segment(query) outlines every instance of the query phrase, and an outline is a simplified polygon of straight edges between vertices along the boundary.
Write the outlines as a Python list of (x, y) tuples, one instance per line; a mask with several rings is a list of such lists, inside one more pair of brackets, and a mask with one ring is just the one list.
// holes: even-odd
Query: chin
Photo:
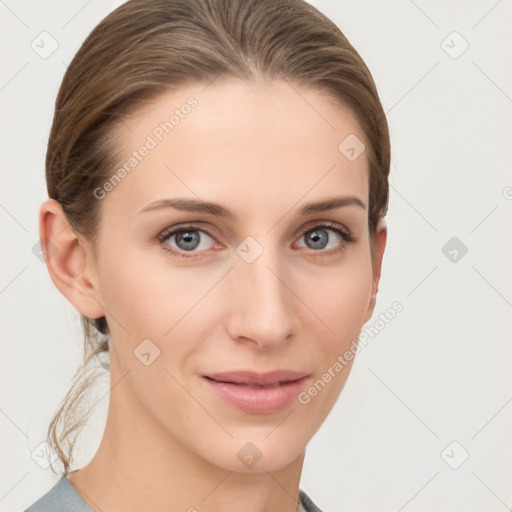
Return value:
[(283, 439), (277, 436), (273, 439), (270, 437), (265, 440), (265, 436), (261, 436), (260, 440), (240, 439), (239, 437), (227, 443), (227, 446), (218, 446), (215, 454), (212, 451), (207, 457), (211, 463), (225, 470), (234, 472), (243, 473), (278, 472), (293, 463), (304, 454), (305, 449), (305, 445), (300, 443), (298, 439), (294, 444), (283, 442)]

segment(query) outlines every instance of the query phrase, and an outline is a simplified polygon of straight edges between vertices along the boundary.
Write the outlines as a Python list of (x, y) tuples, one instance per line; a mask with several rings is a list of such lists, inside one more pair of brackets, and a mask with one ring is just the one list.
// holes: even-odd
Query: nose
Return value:
[(255, 261), (249, 263), (242, 258), (237, 257), (235, 261), (235, 268), (227, 275), (227, 282), (230, 305), (228, 316), (228, 333), (232, 339), (245, 343), (255, 345), (261, 349), (268, 349), (275, 348), (287, 342), (290, 337), (297, 333), (298, 327), (298, 318), (296, 311), (298, 298), (294, 295), (290, 274), (281, 255), (266, 249)]

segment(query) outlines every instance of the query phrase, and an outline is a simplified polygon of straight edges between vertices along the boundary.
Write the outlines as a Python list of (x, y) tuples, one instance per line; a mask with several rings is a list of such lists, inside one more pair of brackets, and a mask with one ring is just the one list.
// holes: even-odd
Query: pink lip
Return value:
[[(226, 373), (218, 373), (203, 376), (203, 380), (222, 398), (229, 403), (248, 413), (265, 414), (272, 413), (285, 407), (294, 401), (301, 390), (309, 374), (288, 370), (278, 370), (261, 374), (248, 371), (238, 371)], [(262, 386), (274, 386), (272, 387), (260, 387)]]

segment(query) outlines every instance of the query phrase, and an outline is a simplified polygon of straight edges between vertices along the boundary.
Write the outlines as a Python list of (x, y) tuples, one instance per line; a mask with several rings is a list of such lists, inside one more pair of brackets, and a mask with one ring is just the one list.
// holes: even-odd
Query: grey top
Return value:
[[(23, 512), (92, 512), (92, 510), (85, 502), (64, 474), (51, 489)], [(303, 490), (299, 490), (299, 495), (300, 501), (297, 512), (322, 512), (313, 502)]]

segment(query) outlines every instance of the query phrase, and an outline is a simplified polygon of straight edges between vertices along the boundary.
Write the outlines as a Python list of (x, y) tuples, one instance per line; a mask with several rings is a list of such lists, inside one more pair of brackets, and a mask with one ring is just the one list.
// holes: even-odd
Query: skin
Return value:
[[(345, 385), (353, 360), (304, 406), (297, 401), (273, 414), (248, 414), (227, 403), (210, 390), (199, 375), (245, 368), (261, 372), (279, 369), (301, 370), (310, 373), (305, 389), (317, 381), (350, 346), (373, 313), (387, 233), (383, 223), (376, 233), (376, 255), (372, 263), (368, 225), (368, 162), (366, 153), (350, 162), (337, 147), (351, 132), (364, 141), (364, 134), (350, 110), (322, 92), (279, 81), (250, 83), (220, 78), (210, 85), (191, 86), (164, 94), (140, 112), (125, 119), (118, 132), (122, 164), (161, 121), (193, 95), (199, 103), (101, 202), (102, 219), (95, 245), (73, 232), (56, 200), (47, 200), (40, 209), (40, 234), (53, 242), (58, 251), (46, 262), (53, 282), (81, 314), (94, 318), (105, 315), (110, 328), (111, 390), (107, 424), (98, 450), (90, 463), (67, 477), (93, 511), (198, 511), (238, 510), (295, 512), (306, 445), (330, 412)], [(234, 211), (235, 221), (211, 214), (179, 211), (170, 208), (138, 213), (153, 200), (178, 197), (214, 201)], [(190, 253), (172, 236), (162, 243), (155, 238), (166, 228), (190, 222), (212, 234), (199, 231), (202, 243)], [(303, 216), (296, 213), (306, 203), (344, 195), (357, 196), (367, 208), (352, 205)], [(313, 245), (310, 231), (320, 221), (334, 221), (356, 239), (349, 244), (328, 227), (325, 248)], [(144, 338), (157, 345), (161, 354), (147, 367), (133, 354)], [(235, 250), (250, 235), (264, 251), (249, 265)], [(237, 453), (249, 440), (261, 451), (262, 458), (250, 469), (239, 460)], [(180, 258), (164, 250), (165, 244), (189, 258)]]

